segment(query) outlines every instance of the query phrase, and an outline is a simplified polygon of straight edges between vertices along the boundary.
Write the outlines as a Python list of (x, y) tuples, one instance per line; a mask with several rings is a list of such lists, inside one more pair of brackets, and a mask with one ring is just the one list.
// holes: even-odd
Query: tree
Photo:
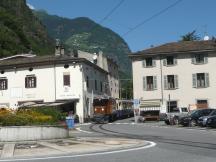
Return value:
[(181, 37), (181, 41), (193, 41), (200, 40), (200, 37), (196, 34), (196, 30), (191, 31), (193, 32), (188, 32), (188, 33), (182, 36)]

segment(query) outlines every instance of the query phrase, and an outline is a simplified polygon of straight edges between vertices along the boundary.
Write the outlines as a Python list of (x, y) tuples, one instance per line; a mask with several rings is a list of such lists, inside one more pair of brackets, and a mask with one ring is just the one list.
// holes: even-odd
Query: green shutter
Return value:
[(179, 88), (178, 81), (178, 76), (176, 75), (174, 75), (174, 80), (175, 88)]
[(143, 77), (143, 89), (145, 92), (147, 88), (147, 84), (146, 77)]
[(192, 74), (192, 82), (193, 88), (196, 88), (197, 86), (197, 74)]
[(155, 91), (157, 88), (157, 76), (153, 76), (153, 87)]
[(165, 57), (163, 60), (163, 65), (166, 66), (167, 66), (167, 59)]
[(207, 64), (208, 62), (208, 54), (205, 54), (204, 57), (204, 64)]
[(177, 65), (177, 57), (174, 57), (174, 65)]
[(190, 56), (192, 56), (191, 60), (192, 64), (196, 64), (196, 59), (194, 54), (192, 55)]
[(145, 68), (146, 66), (146, 60), (145, 58), (142, 62), (143, 67)]
[(205, 73), (205, 87), (209, 87), (209, 73)]
[(156, 61), (153, 57), (152, 64), (153, 65), (151, 66), (156, 67)]
[(168, 89), (168, 88), (167, 75), (165, 75), (164, 78), (164, 89)]

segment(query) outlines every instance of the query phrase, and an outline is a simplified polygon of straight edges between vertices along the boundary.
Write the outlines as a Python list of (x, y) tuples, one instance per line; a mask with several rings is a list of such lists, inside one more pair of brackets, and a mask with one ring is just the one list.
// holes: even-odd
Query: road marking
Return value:
[(90, 134), (94, 132), (92, 132), (79, 129), (81, 128), (77, 128), (75, 129), (81, 132), (88, 133)]
[(134, 151), (146, 149), (156, 146), (156, 143), (151, 141), (144, 141), (149, 143), (149, 145), (135, 148), (124, 149), (122, 150), (109, 151), (105, 152), (91, 153), (81, 154), (73, 155), (57, 156), (46, 157), (36, 158), (26, 158), (20, 159), (22, 158), (18, 159), (8, 159), (0, 160), (0, 162), (19, 161), (27, 161), (42, 160), (55, 159), (68, 158), (83, 157), (90, 156), (105, 155), (119, 153), (127, 152), (132, 151)]

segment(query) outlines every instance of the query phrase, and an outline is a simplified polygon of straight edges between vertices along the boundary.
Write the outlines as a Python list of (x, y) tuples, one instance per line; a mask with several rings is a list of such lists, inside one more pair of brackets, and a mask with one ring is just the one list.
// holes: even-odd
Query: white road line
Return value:
[(68, 158), (83, 157), (90, 156), (105, 155), (119, 153), (127, 152), (131, 151), (135, 151), (149, 148), (156, 146), (156, 143), (155, 142), (147, 141), (145, 141), (149, 143), (149, 145), (135, 148), (131, 148), (122, 150), (109, 151), (105, 152), (93, 153), (81, 154), (73, 155), (57, 156), (46, 157), (36, 158), (31, 158), (15, 159), (8, 159), (0, 160), (0, 162), (9, 162), (10, 160), (10, 162), (14, 161), (12, 162), (19, 161), (29, 161), (40, 160), (55, 159)]
[(88, 133), (90, 134), (94, 132), (92, 132), (79, 129), (81, 128), (77, 128), (75, 129), (81, 132)]

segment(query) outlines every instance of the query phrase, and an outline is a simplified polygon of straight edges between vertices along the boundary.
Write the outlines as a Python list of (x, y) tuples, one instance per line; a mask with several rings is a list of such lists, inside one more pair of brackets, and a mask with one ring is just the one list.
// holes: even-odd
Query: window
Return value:
[(167, 56), (163, 61), (164, 66), (172, 66), (177, 64), (177, 59), (173, 56)]
[(178, 87), (178, 76), (176, 75), (165, 75), (164, 78), (164, 88), (167, 89), (177, 89)]
[(167, 101), (167, 112), (179, 112), (178, 106), (177, 105), (177, 101)]
[(86, 87), (89, 88), (89, 77), (87, 75), (86, 80)]
[(153, 90), (153, 76), (148, 76), (146, 77), (147, 83), (147, 90)]
[(156, 65), (156, 60), (155, 60), (151, 57), (147, 57), (149, 58), (145, 58), (143, 61), (143, 67), (155, 67)]
[(192, 75), (193, 79), (193, 87), (196, 88), (202, 88), (209, 87), (209, 74), (207, 73), (197, 73)]
[(143, 77), (143, 87), (145, 91), (147, 91), (156, 90), (157, 88), (157, 77), (155, 76), (145, 76), (147, 77)]
[(197, 104), (208, 104), (208, 101), (206, 100), (197, 100)]
[(0, 78), (0, 90), (7, 90), (8, 86), (8, 82), (7, 78)]
[(204, 64), (208, 62), (208, 56), (205, 54), (195, 54), (197, 55), (193, 55), (192, 59), (192, 63), (195, 64)]
[(27, 75), (25, 78), (25, 88), (36, 88), (36, 76), (32, 75)]
[(152, 62), (152, 58), (146, 58), (146, 67), (151, 67), (153, 65)]
[(95, 80), (95, 90), (97, 90), (97, 80)]
[(63, 77), (63, 85), (66, 86), (70, 86), (70, 74), (64, 74)]

